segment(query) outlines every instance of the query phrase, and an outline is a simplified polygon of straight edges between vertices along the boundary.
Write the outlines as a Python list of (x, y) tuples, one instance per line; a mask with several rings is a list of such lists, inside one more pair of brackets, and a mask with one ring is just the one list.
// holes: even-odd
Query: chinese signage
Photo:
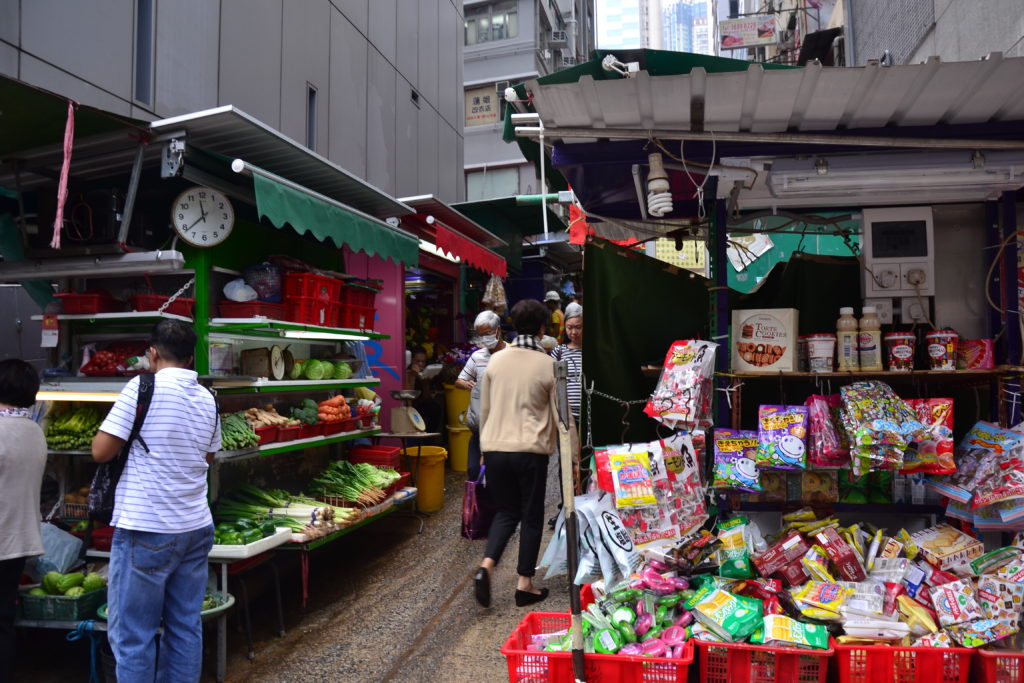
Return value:
[(501, 103), (493, 85), (485, 87), (466, 90), (465, 97), (465, 126), (471, 126), (493, 124), (499, 122), (498, 109)]
[(719, 24), (719, 29), (722, 49), (733, 49), (773, 44), (778, 43), (779, 39), (774, 15), (758, 15), (741, 18), (721, 20)]

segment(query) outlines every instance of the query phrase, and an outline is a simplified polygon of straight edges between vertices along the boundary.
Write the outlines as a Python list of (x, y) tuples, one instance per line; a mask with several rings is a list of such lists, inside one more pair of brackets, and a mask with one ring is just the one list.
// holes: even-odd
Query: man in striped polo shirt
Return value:
[[(147, 354), (155, 379), (152, 401), (138, 438), (134, 441), (116, 491), (112, 523), (115, 528), (110, 564), (108, 605), (110, 641), (117, 661), (117, 679), (123, 683), (142, 681), (156, 681), (198, 681), (201, 673), (202, 651), (201, 607), (207, 582), (207, 558), (213, 542), (213, 522), (207, 499), (207, 470), (221, 444), (220, 423), (213, 395), (197, 382), (197, 373), (191, 370), (197, 335), (189, 325), (177, 320), (162, 320), (153, 329)], [(109, 412), (93, 442), (92, 453), (97, 463), (112, 460), (130, 435), (135, 416), (139, 383), (137, 377), (128, 383)], [(156, 662), (156, 637), (162, 621), (164, 629)]]

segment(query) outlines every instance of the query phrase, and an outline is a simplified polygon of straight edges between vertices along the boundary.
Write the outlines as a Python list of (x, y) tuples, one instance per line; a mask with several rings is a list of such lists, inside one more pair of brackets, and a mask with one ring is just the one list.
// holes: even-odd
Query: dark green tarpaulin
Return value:
[[(596, 390), (623, 400), (645, 400), (653, 390), (655, 380), (643, 376), (639, 368), (647, 363), (660, 364), (670, 344), (677, 339), (708, 338), (708, 280), (631, 250), (623, 249), (601, 239), (587, 242), (584, 253), (585, 330), (584, 371), (587, 383), (593, 382)], [(593, 400), (593, 437), (595, 445), (617, 444), (622, 441), (624, 408), (620, 404), (596, 396)], [(645, 441), (656, 438), (656, 422), (642, 413), (643, 405), (634, 405), (629, 408), (627, 441)]]
[[(517, 271), (521, 269), (522, 246), (524, 236), (543, 234), (543, 216), (539, 205), (519, 205), (515, 196), (454, 204), (452, 208), (478, 223), (508, 243), (508, 248), (497, 248), (493, 250), (505, 257), (509, 268)], [(549, 233), (559, 233), (566, 231), (566, 226), (558, 215), (548, 208), (548, 223)]]
[(287, 225), (300, 234), (308, 233), (321, 242), (330, 240), (340, 248), (345, 245), (354, 250), (413, 266), (418, 263), (419, 243), (415, 237), (398, 231), (379, 220), (352, 209), (344, 209), (333, 204), (287, 186), (254, 172), (252, 176), (258, 212), (261, 218), (266, 217), (276, 228), (283, 228)]

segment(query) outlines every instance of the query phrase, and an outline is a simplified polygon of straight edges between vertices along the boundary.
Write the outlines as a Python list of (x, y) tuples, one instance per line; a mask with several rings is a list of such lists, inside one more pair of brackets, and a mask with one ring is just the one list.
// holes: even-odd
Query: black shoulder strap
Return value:
[(149, 451), (148, 447), (142, 438), (140, 432), (146, 418), (153, 396), (155, 385), (155, 374), (151, 373), (146, 373), (139, 376), (140, 379), (138, 393), (135, 419), (133, 425), (132, 430), (126, 443), (130, 445), (136, 438), (147, 452)]

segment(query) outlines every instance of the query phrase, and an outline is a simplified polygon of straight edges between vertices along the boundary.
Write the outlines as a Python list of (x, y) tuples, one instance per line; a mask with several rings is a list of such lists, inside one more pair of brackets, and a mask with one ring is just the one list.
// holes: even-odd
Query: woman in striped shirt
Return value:
[(557, 361), (563, 360), (567, 361), (568, 368), (567, 391), (570, 410), (578, 426), (580, 417), (581, 401), (583, 351), (582, 347), (583, 327), (583, 308), (578, 304), (572, 303), (567, 306), (565, 313), (565, 331), (568, 343), (557, 346), (552, 353), (552, 357)]

